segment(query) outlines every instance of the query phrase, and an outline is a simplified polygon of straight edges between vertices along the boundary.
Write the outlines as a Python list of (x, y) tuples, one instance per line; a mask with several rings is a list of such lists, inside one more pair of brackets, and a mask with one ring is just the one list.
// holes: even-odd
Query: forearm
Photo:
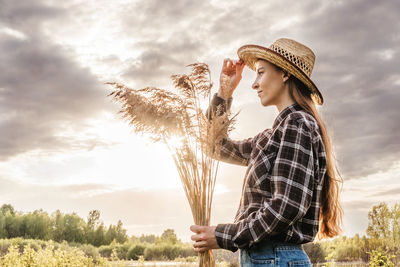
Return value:
[(228, 76), (224, 74), (221, 74), (220, 81), (220, 86), (218, 92), (218, 96), (226, 100), (232, 97), (234, 89), (231, 89), (230, 81)]
[[(230, 250), (234, 252), (239, 248), (245, 248), (250, 246), (254, 243), (258, 242), (266, 238), (274, 236), (284, 232), (297, 220), (305, 215), (305, 211), (308, 209), (311, 199), (307, 198), (305, 201), (304, 206), (300, 203), (293, 205), (281, 198), (270, 201), (263, 208), (251, 213), (248, 217), (241, 220), (236, 223), (226, 224), (218, 224), (216, 228), (215, 233), (218, 245), (222, 248)], [(283, 211), (281, 207), (285, 207)]]

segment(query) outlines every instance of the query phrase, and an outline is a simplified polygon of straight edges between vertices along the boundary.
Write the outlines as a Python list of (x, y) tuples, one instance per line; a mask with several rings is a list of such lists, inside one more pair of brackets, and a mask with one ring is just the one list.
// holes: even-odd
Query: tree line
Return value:
[(8, 204), (3, 204), (0, 209), (0, 238), (10, 239), (8, 238), (22, 237), (28, 239), (53, 240), (57, 242), (65, 241), (86, 244), (91, 244), (97, 247), (103, 245), (108, 245), (114, 240), (119, 243), (123, 243), (129, 239), (121, 221), (119, 220), (116, 225), (109, 225), (107, 228), (100, 219), (100, 212), (97, 210), (90, 211), (86, 221), (75, 213), (65, 214), (57, 210), (50, 215), (46, 212), (40, 209), (32, 212), (24, 213), (16, 211), (12, 205)]

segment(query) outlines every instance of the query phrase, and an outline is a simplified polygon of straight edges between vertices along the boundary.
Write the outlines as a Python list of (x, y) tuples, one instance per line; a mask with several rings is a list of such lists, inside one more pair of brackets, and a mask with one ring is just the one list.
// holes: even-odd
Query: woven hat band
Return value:
[(293, 63), (297, 66), (309, 77), (310, 77), (312, 72), (315, 58), (310, 62), (306, 62), (306, 58), (295, 55), (290, 52), (284, 48), (279, 46), (275, 44), (270, 45), (270, 49), (276, 52), (284, 57)]

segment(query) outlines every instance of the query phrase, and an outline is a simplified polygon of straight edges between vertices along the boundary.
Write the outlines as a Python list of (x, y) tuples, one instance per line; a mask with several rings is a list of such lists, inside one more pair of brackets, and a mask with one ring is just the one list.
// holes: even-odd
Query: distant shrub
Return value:
[(98, 258), (96, 264), (91, 257), (87, 257), (83, 251), (77, 248), (70, 247), (69, 249), (63, 250), (59, 248), (56, 250), (50, 241), (47, 246), (43, 250), (39, 245), (37, 251), (32, 248), (30, 244), (24, 245), (22, 254), (19, 250), (19, 245), (17, 244), (10, 245), (6, 254), (0, 258), (0, 266), (9, 267), (22, 266), (20, 267), (31, 266), (52, 267), (52, 266), (75, 267), (107, 267), (111, 265), (103, 258)]
[(115, 248), (118, 258), (121, 259), (127, 259), (127, 254), (129, 249), (131, 245), (128, 243), (124, 243), (126, 244), (118, 244), (113, 247)]
[(371, 267), (384, 266), (391, 267), (395, 266), (393, 262), (392, 263), (392, 259), (396, 257), (396, 256), (386, 252), (376, 250), (372, 250), (372, 252), (368, 253), (371, 255), (370, 258), (369, 266)]
[(100, 255), (102, 256), (100, 257), (110, 258), (112, 253), (113, 248), (110, 246), (100, 246), (98, 250)]
[(4, 256), (8, 252), (8, 248), (9, 248), (11, 244), (9, 240), (7, 239), (0, 239), (0, 257)]
[(194, 251), (192, 245), (190, 244), (188, 245), (182, 245), (179, 249), (179, 254), (178, 252), (179, 257), (185, 258), (190, 257), (197, 257), (198, 253)]
[(180, 250), (180, 246), (178, 245), (174, 245), (166, 243), (160, 243), (162, 244), (152, 245), (146, 248), (144, 252), (144, 256), (145, 260), (174, 260), (178, 255)]
[(92, 259), (96, 262), (99, 260), (100, 256), (100, 254), (97, 248), (90, 244), (85, 244), (80, 246), (79, 245), (79, 249), (81, 249), (87, 257), (94, 258)]
[(128, 251), (127, 255), (127, 259), (130, 260), (138, 260), (140, 256), (143, 256), (146, 248), (144, 245), (138, 244), (136, 245), (132, 245)]
[(309, 258), (312, 263), (324, 262), (325, 260), (326, 254), (323, 249), (320, 243), (316, 243), (310, 242), (305, 244), (304, 243), (303, 247)]

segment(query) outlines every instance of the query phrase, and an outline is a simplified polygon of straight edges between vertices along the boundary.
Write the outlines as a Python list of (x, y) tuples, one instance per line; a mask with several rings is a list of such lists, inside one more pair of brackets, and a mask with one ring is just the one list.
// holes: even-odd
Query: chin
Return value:
[(276, 106), (276, 104), (278, 100), (275, 96), (272, 96), (272, 97), (264, 95), (264, 96), (260, 98), (260, 103), (261, 101), (262, 106), (266, 107), (269, 106)]
[(273, 105), (270, 101), (266, 100), (260, 99), (261, 105), (265, 107)]

